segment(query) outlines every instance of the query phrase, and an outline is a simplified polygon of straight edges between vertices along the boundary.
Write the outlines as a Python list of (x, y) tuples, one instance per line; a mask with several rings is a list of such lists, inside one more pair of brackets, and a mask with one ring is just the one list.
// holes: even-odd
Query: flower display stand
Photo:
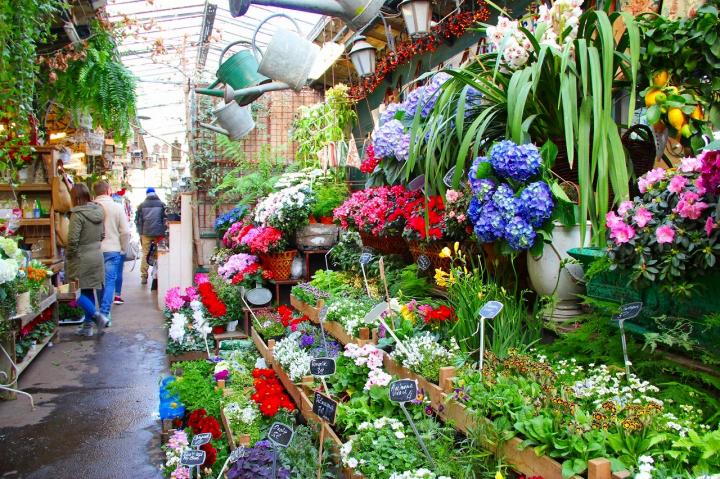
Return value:
[(291, 306), (292, 306), (303, 314), (307, 316), (311, 321), (315, 322), (319, 322), (319, 313), (324, 303), (320, 300), (318, 306), (312, 306), (300, 300), (292, 294), (290, 297)]

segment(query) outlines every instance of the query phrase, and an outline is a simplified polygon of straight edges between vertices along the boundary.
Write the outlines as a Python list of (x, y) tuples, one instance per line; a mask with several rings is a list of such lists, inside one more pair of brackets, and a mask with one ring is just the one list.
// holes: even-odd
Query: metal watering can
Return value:
[[(240, 51), (234, 54), (223, 63), (224, 56), (233, 46), (241, 44), (252, 48), (252, 43), (241, 40), (229, 44), (224, 48), (220, 56), (218, 69), (216, 73), (217, 79), (214, 83), (203, 89), (195, 89), (199, 93), (214, 96), (223, 96), (222, 91), (218, 90), (213, 90), (218, 84), (223, 83), (234, 89), (242, 89), (255, 86), (269, 82), (269, 78), (262, 75), (257, 72), (258, 64), (253, 52), (249, 49)], [(240, 105), (246, 105), (257, 99), (263, 93), (256, 93), (258, 94), (242, 96), (236, 99)]]
[[(267, 17), (257, 26), (253, 35), (252, 43), (255, 55), (259, 63), (258, 72), (274, 80), (285, 83), (295, 91), (299, 91), (306, 84), (308, 77), (320, 51), (320, 47), (300, 35), (300, 27), (293, 18), (283, 13), (277, 13)], [(279, 29), (273, 36), (264, 53), (258, 48), (256, 41), (257, 35), (262, 26), (274, 17), (284, 17), (290, 20), (295, 26), (295, 32), (283, 29)]]
[(216, 117), (220, 127), (205, 123), (200, 123), (201, 127), (226, 135), (232, 140), (237, 141), (244, 137), (255, 128), (255, 123), (251, 115), (249, 107), (245, 106), (240, 106), (236, 101), (231, 101), (216, 109), (213, 113)]

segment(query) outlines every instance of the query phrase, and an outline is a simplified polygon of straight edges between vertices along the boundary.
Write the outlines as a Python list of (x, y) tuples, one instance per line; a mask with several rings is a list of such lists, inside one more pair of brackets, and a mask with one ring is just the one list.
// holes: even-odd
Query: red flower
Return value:
[(211, 443), (207, 443), (199, 447), (201, 450), (205, 451), (206, 455), (205, 461), (203, 464), (204, 467), (212, 467), (217, 459), (217, 451)]
[(255, 393), (251, 395), (251, 399), (257, 403), (262, 414), (269, 417), (274, 416), (282, 408), (292, 411), (296, 408), (287, 395), (282, 385), (272, 369), (256, 369), (252, 372), (254, 379)]
[(197, 409), (190, 414), (188, 418), (188, 425), (194, 431), (199, 428), (200, 421), (207, 415), (206, 409)]
[(293, 317), (293, 310), (289, 307), (284, 305), (280, 305), (277, 310), (280, 316), (281, 322), (285, 328), (288, 326)]
[(211, 282), (203, 283), (198, 286), (198, 291), (200, 295), (202, 303), (211, 315), (218, 318), (224, 316), (227, 312), (227, 307), (219, 298), (215, 292)]
[(375, 156), (374, 152), (374, 148), (371, 142), (365, 150), (366, 156), (362, 163), (360, 167), (360, 171), (364, 173), (369, 174), (373, 172), (381, 160)]

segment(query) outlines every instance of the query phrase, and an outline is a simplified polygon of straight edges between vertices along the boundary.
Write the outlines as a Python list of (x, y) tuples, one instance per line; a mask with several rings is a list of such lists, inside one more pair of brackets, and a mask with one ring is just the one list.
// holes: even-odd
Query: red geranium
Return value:
[(445, 209), (442, 196), (431, 196), (426, 204), (423, 198), (408, 203), (404, 209), (403, 213), (406, 219), (406, 225), (403, 234), (407, 239), (426, 241), (439, 240), (443, 238), (447, 227), (444, 217)]
[(207, 443), (199, 447), (201, 450), (205, 451), (206, 455), (205, 461), (203, 464), (204, 467), (212, 467), (217, 459), (217, 450), (211, 443)]
[(188, 419), (188, 425), (192, 430), (195, 435), (203, 433), (211, 433), (214, 440), (215, 439), (221, 439), (222, 433), (219, 422), (213, 416), (208, 416), (206, 410), (202, 409), (198, 409), (191, 413)]
[(202, 303), (211, 315), (217, 318), (225, 316), (227, 312), (227, 307), (220, 299), (215, 292), (211, 282), (203, 283), (198, 286), (198, 291), (200, 295)]
[(188, 426), (195, 431), (199, 426), (200, 421), (207, 415), (206, 409), (197, 409), (190, 414), (188, 418)]
[(366, 156), (362, 163), (360, 167), (360, 171), (367, 174), (371, 174), (375, 169), (381, 160), (375, 156), (374, 148), (371, 142), (366, 148), (365, 152)]
[(255, 392), (250, 398), (257, 403), (262, 414), (269, 417), (273, 417), (282, 408), (292, 411), (296, 408), (286, 393), (282, 385), (279, 381), (274, 371), (270, 369), (256, 369), (252, 372), (254, 379)]

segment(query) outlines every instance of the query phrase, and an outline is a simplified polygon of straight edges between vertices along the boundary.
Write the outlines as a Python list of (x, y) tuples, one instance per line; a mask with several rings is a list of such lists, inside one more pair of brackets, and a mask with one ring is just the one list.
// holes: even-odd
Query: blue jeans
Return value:
[(123, 266), (123, 254), (120, 252), (103, 252), (104, 259), (105, 275), (104, 287), (101, 294), (100, 309), (101, 313), (106, 316), (109, 316), (114, 298), (116, 280), (120, 270)]
[(96, 290), (92, 289), (81, 289), (81, 295), (78, 297), (77, 304), (84, 310), (85, 314), (84, 323), (93, 323), (93, 318), (96, 312)]
[(124, 267), (125, 257), (123, 253), (122, 258), (122, 262), (118, 270), (118, 272), (115, 283), (115, 295), (117, 296), (121, 296), (122, 291)]

